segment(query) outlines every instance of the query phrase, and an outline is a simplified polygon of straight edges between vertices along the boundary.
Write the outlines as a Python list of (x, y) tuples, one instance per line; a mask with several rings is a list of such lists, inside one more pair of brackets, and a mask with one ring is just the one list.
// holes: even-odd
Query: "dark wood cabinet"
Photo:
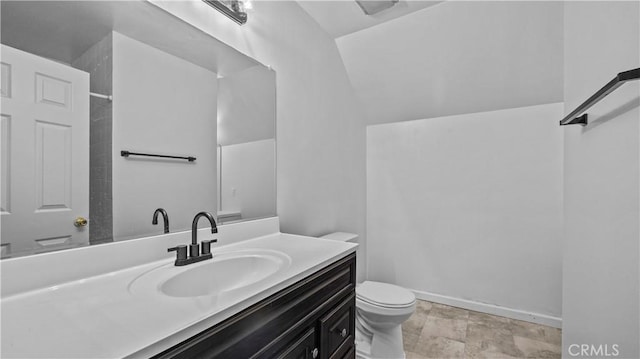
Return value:
[(351, 254), (343, 258), (216, 325), (153, 357), (156, 358), (263, 358), (312, 359), (355, 358), (355, 254)]

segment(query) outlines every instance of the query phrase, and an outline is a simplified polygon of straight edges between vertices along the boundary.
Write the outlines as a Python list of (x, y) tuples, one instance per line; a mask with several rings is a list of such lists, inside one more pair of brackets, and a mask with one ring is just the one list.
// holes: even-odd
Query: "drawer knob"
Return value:
[(317, 358), (318, 354), (318, 349), (316, 348), (314, 348), (312, 352), (312, 357), (313, 359)]
[(342, 329), (341, 333), (340, 334), (342, 338), (345, 338), (347, 335), (347, 331), (346, 329)]

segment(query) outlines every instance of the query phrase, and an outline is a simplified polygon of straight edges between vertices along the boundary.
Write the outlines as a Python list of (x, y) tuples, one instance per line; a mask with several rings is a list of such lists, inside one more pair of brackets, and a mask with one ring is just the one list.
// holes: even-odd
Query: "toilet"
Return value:
[[(405, 321), (414, 313), (416, 305), (415, 295), (407, 289), (391, 284), (373, 281), (366, 281), (356, 286), (356, 357), (363, 359), (405, 359), (403, 344), (401, 324)], [(341, 232), (337, 232), (320, 237), (325, 239), (338, 240), (352, 242), (356, 241), (358, 235)]]

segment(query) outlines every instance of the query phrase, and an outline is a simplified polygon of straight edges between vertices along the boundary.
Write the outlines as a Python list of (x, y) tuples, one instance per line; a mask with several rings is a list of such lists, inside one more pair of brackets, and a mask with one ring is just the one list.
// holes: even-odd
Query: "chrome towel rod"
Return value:
[(113, 96), (111, 95), (106, 95), (90, 92), (89, 95), (93, 97), (104, 99), (107, 99), (110, 103), (113, 99)]
[(603, 98), (605, 97), (626, 82), (640, 79), (640, 68), (634, 69), (619, 73), (618, 75), (573, 111), (560, 121), (560, 126), (575, 124), (586, 125), (588, 120), (587, 114), (580, 115)]
[(123, 157), (136, 156), (143, 156), (160, 158), (181, 159), (187, 160), (190, 162), (196, 161), (196, 157), (188, 156), (179, 156), (161, 155), (155, 154), (139, 153), (122, 150), (121, 152), (121, 156)]

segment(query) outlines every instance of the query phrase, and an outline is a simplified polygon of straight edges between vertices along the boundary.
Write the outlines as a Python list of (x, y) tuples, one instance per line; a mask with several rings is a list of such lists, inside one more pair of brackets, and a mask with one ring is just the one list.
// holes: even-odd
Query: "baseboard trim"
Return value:
[(448, 305), (465, 309), (506, 317), (510, 318), (549, 326), (557, 328), (562, 328), (562, 318), (500, 306), (474, 301), (421, 291), (410, 289), (415, 294), (417, 299)]

